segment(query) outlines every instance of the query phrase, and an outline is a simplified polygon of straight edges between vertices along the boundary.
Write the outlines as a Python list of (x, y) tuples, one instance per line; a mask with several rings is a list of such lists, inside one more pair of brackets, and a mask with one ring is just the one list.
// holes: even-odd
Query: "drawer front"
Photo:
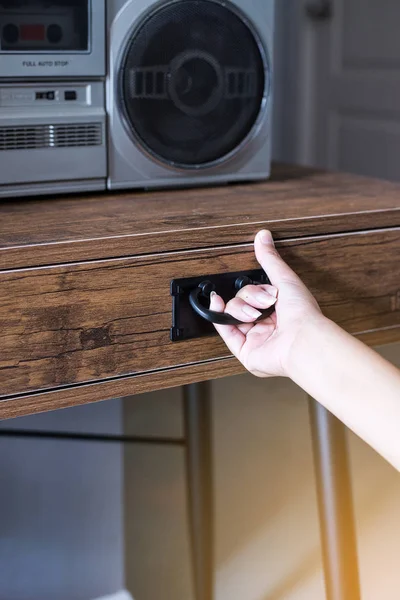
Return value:
[[(0, 397), (86, 382), (96, 381), (200, 362), (230, 355), (222, 341), (216, 336), (173, 343), (170, 338), (172, 300), (170, 294), (171, 279), (246, 270), (257, 267), (251, 244), (196, 251), (167, 253), (141, 257), (0, 272)], [(392, 229), (363, 233), (298, 239), (280, 243), (278, 247), (283, 256), (298, 273), (316, 296), (325, 314), (353, 333), (400, 326), (400, 229)]]

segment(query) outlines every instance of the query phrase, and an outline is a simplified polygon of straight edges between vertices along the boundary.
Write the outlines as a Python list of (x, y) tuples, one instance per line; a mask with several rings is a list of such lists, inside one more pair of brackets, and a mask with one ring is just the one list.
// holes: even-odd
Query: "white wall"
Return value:
[[(280, 379), (263, 380), (245, 375), (213, 382), (213, 391), (216, 543), (215, 568), (215, 600), (321, 600), (325, 597), (321, 564), (319, 531), (307, 404), (304, 393), (288, 381)], [(128, 587), (138, 600), (193, 600), (188, 554), (187, 512), (185, 502), (183, 453), (177, 449), (132, 449), (125, 457), (126, 507), (126, 570)], [(350, 433), (349, 438), (360, 560), (363, 600), (398, 600), (400, 574), (397, 565), (400, 548), (400, 478), (397, 472), (357, 437)], [(152, 432), (164, 434), (163, 420), (167, 421), (169, 435), (180, 435), (180, 390), (170, 390), (136, 397), (123, 402), (127, 423), (132, 410), (149, 402), (157, 415), (157, 425)], [(381, 352), (400, 367), (400, 345), (392, 345)]]
[[(217, 600), (320, 600), (325, 597), (322, 576), (317, 511), (306, 399), (301, 392), (285, 381), (262, 381), (246, 377), (215, 383), (215, 391), (220, 397), (216, 401), (216, 457), (219, 480), (217, 487), (218, 548), (217, 581)], [(349, 438), (359, 547), (363, 600), (397, 600), (400, 587), (400, 574), (397, 566), (400, 547), (400, 478), (397, 472), (357, 437), (350, 433)], [(388, 359), (400, 366), (400, 344), (381, 351)]]

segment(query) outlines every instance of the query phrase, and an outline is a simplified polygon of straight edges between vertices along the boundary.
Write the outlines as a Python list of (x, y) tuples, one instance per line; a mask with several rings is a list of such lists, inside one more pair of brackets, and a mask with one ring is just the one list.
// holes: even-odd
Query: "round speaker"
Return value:
[(119, 75), (120, 95), (127, 124), (133, 136), (140, 141), (145, 150), (158, 159), (175, 167), (190, 168), (209, 166), (224, 159), (237, 149), (253, 130), (262, 109), (267, 87), (268, 67), (264, 50), (253, 29), (235, 8), (215, 0), (176, 0), (151, 12), (131, 34), (123, 58)]

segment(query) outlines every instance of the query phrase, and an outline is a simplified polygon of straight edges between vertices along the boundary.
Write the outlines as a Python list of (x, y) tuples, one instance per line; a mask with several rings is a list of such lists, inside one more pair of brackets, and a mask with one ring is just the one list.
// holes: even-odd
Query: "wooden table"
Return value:
[[(379, 345), (400, 340), (400, 185), (347, 175), (326, 173), (311, 169), (277, 165), (270, 182), (189, 190), (89, 195), (51, 199), (1, 201), (0, 208), (0, 418), (4, 419), (185, 384), (185, 406), (197, 600), (209, 600), (212, 596), (212, 549), (208, 383), (196, 384), (242, 372), (242, 368), (216, 335), (171, 342), (172, 309), (171, 280), (258, 269), (251, 244), (255, 234), (260, 228), (272, 229), (280, 252), (315, 294), (325, 314), (368, 344)], [(355, 548), (343, 427), (330, 415), (312, 402), (312, 421), (328, 599), (354, 600), (358, 594), (356, 559), (343, 561), (343, 549)]]

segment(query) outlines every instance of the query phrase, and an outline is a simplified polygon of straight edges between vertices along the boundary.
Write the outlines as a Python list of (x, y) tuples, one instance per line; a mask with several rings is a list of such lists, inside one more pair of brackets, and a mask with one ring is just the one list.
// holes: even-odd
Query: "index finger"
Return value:
[[(214, 324), (215, 328), (229, 349), (236, 358), (239, 358), (240, 353), (247, 337), (234, 325), (220, 325)], [(225, 304), (222, 298), (214, 292), (211, 294), (210, 309), (222, 313), (225, 309)]]

